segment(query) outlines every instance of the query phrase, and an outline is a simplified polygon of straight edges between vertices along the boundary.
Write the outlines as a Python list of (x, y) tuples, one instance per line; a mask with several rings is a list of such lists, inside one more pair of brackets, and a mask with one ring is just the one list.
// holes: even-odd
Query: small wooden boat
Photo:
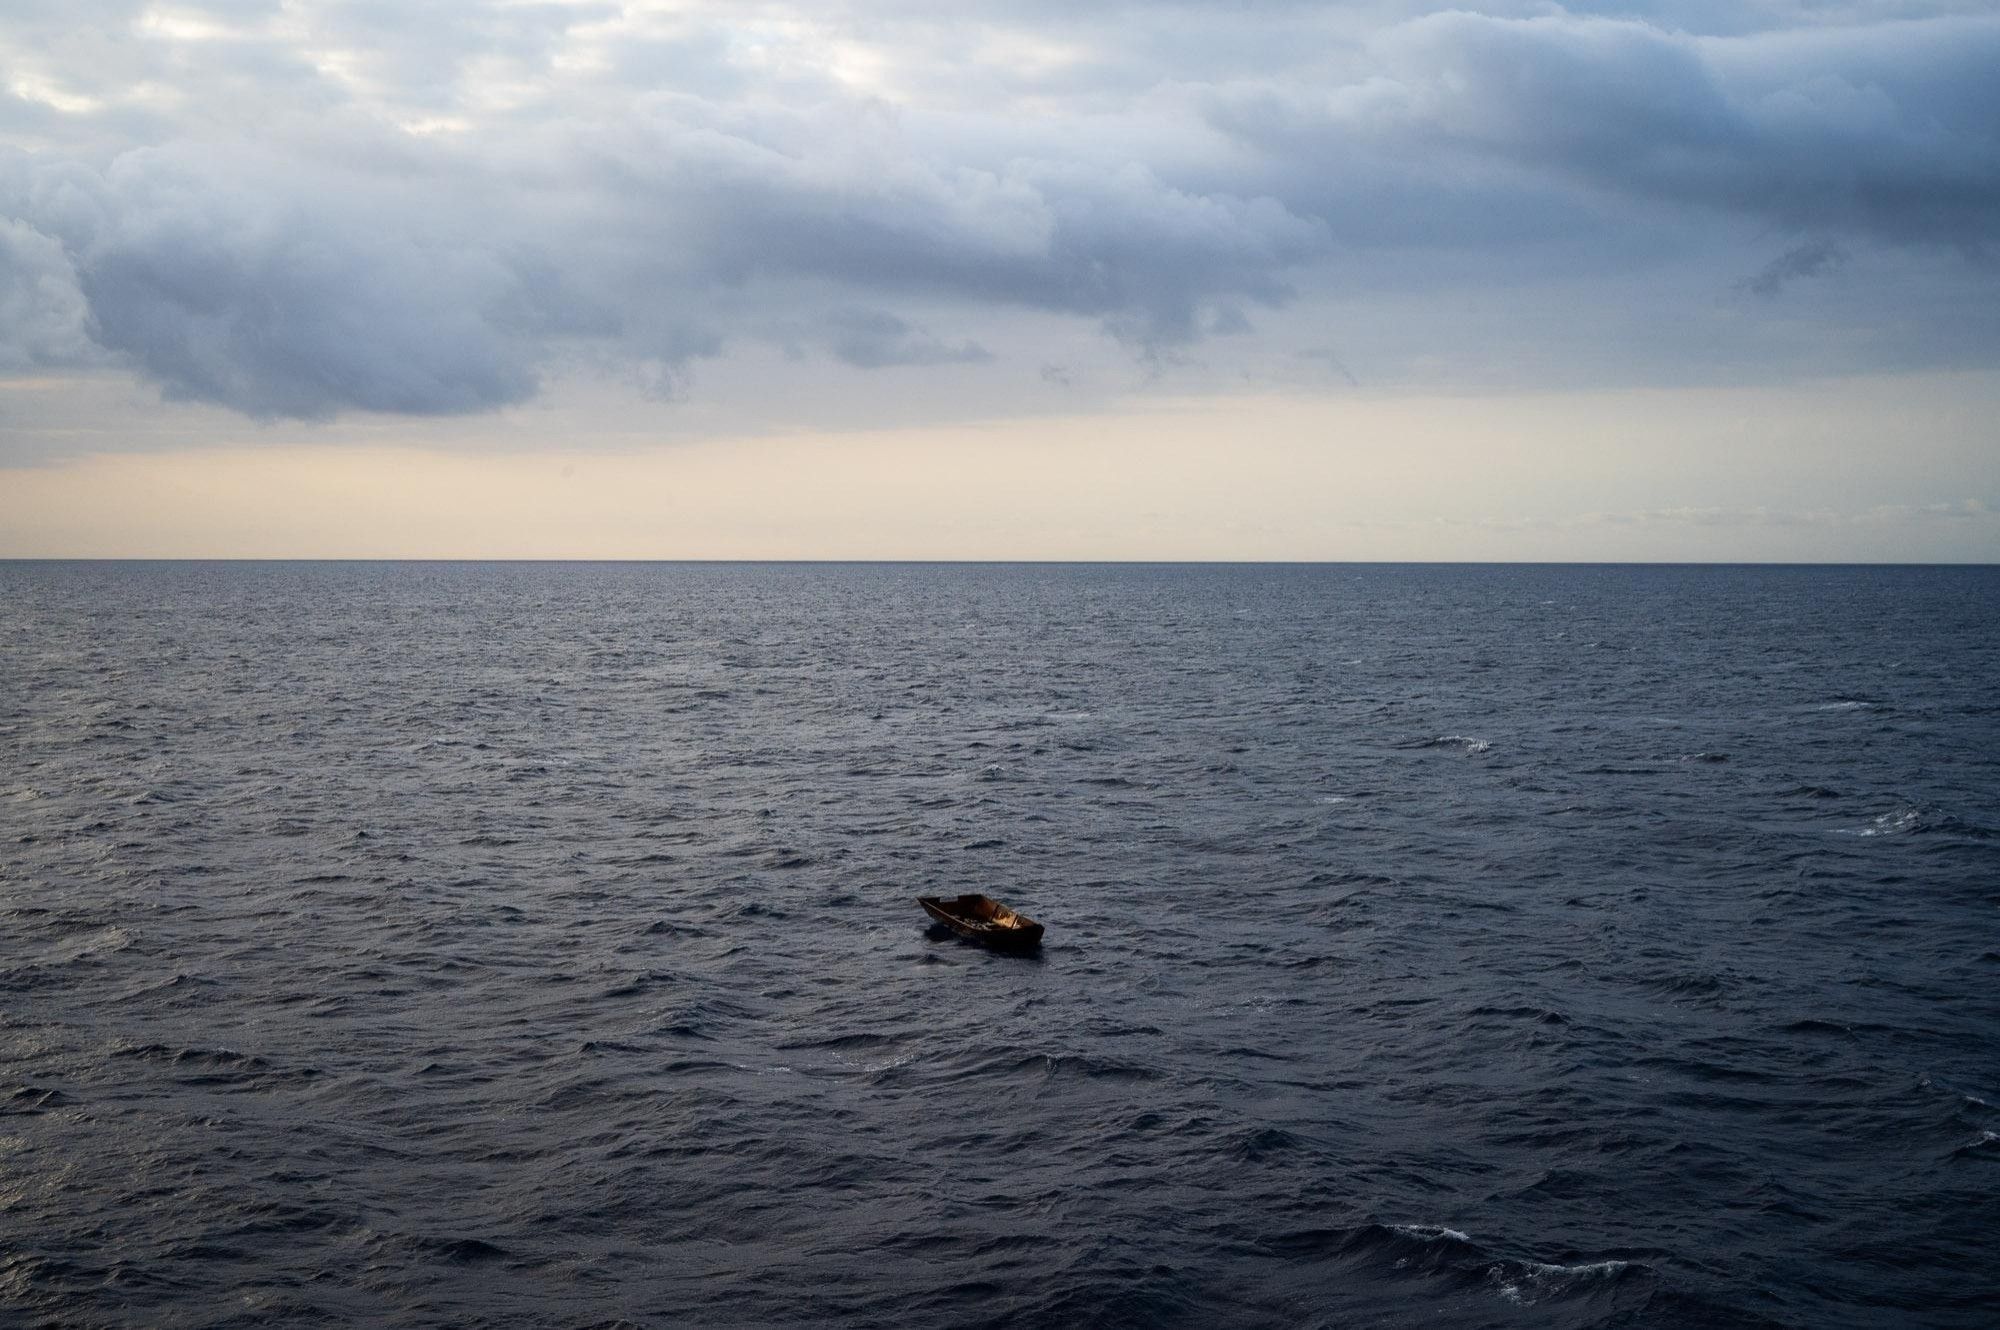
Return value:
[(1043, 925), (1004, 906), (982, 894), (970, 893), (953, 898), (919, 897), (918, 902), (930, 916), (959, 936), (1002, 950), (1029, 950), (1039, 946), (1044, 930)]

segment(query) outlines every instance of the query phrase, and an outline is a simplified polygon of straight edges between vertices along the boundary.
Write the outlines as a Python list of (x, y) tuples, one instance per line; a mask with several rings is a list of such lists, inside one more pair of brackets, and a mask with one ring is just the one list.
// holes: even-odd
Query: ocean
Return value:
[[(2000, 569), (1931, 567), (1129, 566), (16, 562), (0, 574), (0, 1322), (52, 1326), (1983, 1326), (2000, 1312)], [(997, 955), (929, 930), (915, 896), (984, 891), (1047, 925), (1039, 955)]]

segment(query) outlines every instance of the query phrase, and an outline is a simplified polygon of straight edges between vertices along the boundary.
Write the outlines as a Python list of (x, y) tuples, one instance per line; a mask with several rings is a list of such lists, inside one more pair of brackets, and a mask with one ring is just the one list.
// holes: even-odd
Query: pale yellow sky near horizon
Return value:
[(364, 428), (240, 425), (206, 444), (87, 455), (0, 468), (0, 557), (189, 557), (1360, 560), (1989, 561), (2000, 559), (2000, 465), (1993, 447), (2000, 374), (1875, 376), (1791, 386), (1469, 396), (1251, 396), (1132, 399), (1100, 413), (918, 428), (768, 435), (643, 445), (473, 448), (478, 423), (455, 422), (450, 446), (438, 446), (426, 421), (374, 420)]

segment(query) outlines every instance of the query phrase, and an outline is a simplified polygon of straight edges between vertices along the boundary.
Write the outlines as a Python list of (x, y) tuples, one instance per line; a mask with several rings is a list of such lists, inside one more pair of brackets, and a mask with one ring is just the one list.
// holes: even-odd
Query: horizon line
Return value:
[(2000, 560), (1929, 560), (1491, 559), (1469, 560), (1437, 559), (1043, 559), (1029, 558), (1007, 559), (886, 557), (878, 558), (493, 556), (298, 555), (227, 556), (223, 555), (0, 555), (0, 564), (79, 563), (384, 564), (552, 564), (826, 566), (1103, 567), (1574, 567), (1741, 568), (2000, 568)]

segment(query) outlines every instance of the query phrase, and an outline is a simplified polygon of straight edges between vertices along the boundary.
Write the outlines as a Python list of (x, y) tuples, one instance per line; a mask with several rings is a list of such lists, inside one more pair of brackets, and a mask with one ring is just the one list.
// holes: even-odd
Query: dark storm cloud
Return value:
[(415, 6), (373, 0), (307, 5), (201, 0), (171, 6), (26, 0), (0, 21), (0, 133), (18, 146), (0, 157), (0, 368), (119, 362), (181, 396), (260, 415), (317, 418), (350, 409), (425, 414), (479, 411), (524, 400), (568, 364), (623, 362), (676, 386), (689, 365), (759, 339), (864, 370), (989, 359), (1009, 310), (1075, 317), (1161, 370), (1207, 338), (1256, 347), (1279, 312), (1330, 274), (1424, 291), (1427, 270), (1527, 269), (1519, 255), (1560, 252), (1571, 276), (1701, 260), (1717, 219), (1770, 233), (1763, 258), (1715, 260), (1712, 288), (1775, 294), (1870, 246), (1978, 253), (2000, 219), (2000, 21), (1929, 4), (1918, 22), (1793, 3), (1623, 5), (1616, 20), (1513, 4), (1434, 14), (1424, 4), (1078, 5), (996, 0), (939, 18), (914, 2), (656, 12), (615, 3)]
[(1978, 250), (2000, 224), (2000, 18), (1969, 17), (1718, 39), (1696, 37), (1634, 21), (1549, 17), (1515, 21), (1456, 11), (1401, 24), (1374, 41), (1379, 71), (1366, 82), (1318, 93), (1252, 88), (1224, 94), (1215, 103), (1214, 122), (1250, 142), (1299, 157), (1306, 148), (1351, 153), (1359, 146), (1432, 163), (1502, 164), (1554, 180), (1663, 205), (1735, 212), (1792, 230), (1839, 231), (1895, 244), (1940, 242)]

